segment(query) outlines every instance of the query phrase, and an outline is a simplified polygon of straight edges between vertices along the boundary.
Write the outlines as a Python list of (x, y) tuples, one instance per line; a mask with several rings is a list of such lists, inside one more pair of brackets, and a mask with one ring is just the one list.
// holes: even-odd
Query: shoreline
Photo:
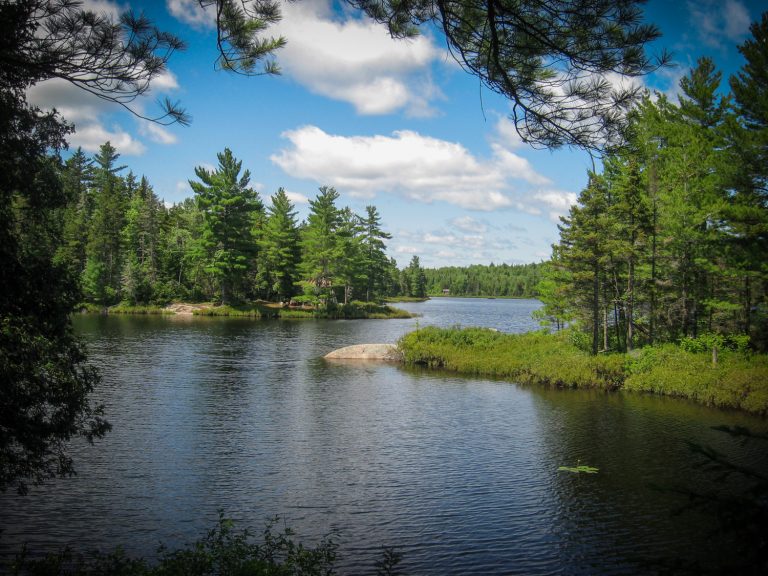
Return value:
[(406, 366), (423, 366), (445, 370), (466, 376), (491, 377), (522, 384), (534, 384), (557, 388), (580, 388), (613, 391), (622, 390), (688, 399), (698, 403), (723, 409), (734, 409), (766, 417), (768, 413), (768, 354), (743, 354), (733, 351), (721, 351), (718, 363), (713, 366), (710, 352), (696, 353), (688, 352), (673, 344), (650, 346), (637, 350), (631, 354), (615, 353), (592, 356), (573, 345), (564, 333), (556, 334), (533, 332), (522, 334), (504, 334), (481, 328), (447, 329), (429, 327), (406, 334), (397, 342)]
[(417, 315), (395, 307), (384, 304), (357, 302), (339, 305), (326, 310), (307, 307), (289, 307), (264, 301), (237, 305), (217, 305), (213, 303), (198, 303), (176, 302), (164, 306), (154, 305), (128, 305), (123, 303), (106, 307), (90, 304), (80, 304), (76, 306), (74, 312), (82, 314), (123, 315), (193, 316), (265, 319), (402, 319), (416, 317)]

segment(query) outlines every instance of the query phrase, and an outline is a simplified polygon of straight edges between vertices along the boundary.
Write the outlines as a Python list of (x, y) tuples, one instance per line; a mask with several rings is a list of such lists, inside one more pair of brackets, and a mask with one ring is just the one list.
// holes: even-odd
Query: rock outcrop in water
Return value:
[(324, 356), (324, 358), (332, 360), (372, 360), (398, 362), (402, 362), (402, 354), (394, 344), (358, 344), (335, 350)]

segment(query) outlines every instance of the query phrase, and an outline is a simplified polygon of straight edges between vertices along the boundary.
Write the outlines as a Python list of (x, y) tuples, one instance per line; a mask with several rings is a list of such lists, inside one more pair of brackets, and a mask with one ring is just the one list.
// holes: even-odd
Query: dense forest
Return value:
[(662, 94), (648, 94), (633, 111), (625, 145), (605, 158), (602, 171), (589, 174), (589, 183), (560, 226), (560, 240), (554, 247), (552, 260), (539, 292), (546, 305), (543, 314), (556, 327), (575, 321), (590, 337), (591, 351), (630, 350), (644, 344), (700, 337), (707, 334), (722, 338), (731, 335), (750, 336), (753, 347), (768, 349), (768, 75), (768, 14), (763, 14), (762, 21), (751, 26), (752, 38), (739, 47), (747, 63), (730, 80), (728, 93), (721, 92), (722, 75), (706, 57), (679, 82), (682, 93), (677, 105)]
[(195, 196), (168, 207), (160, 200), (145, 177), (138, 178), (119, 163), (120, 153), (107, 141), (91, 159), (80, 148), (61, 166), (61, 180), (68, 203), (60, 214), (63, 241), (55, 249), (55, 261), (80, 280), (84, 301), (98, 306), (164, 304), (174, 300), (217, 301), (225, 304), (257, 300), (307, 303), (317, 305), (366, 301), (396, 296), (419, 297), (447, 292), (457, 296), (532, 296), (538, 280), (538, 265), (510, 266), (478, 266), (423, 269), (417, 255), (402, 269), (387, 255), (385, 241), (392, 237), (382, 229), (380, 216), (375, 206), (367, 206), (364, 216), (337, 206), (339, 195), (334, 188), (321, 187), (315, 199), (310, 201), (307, 221), (298, 222), (296, 208), (281, 188), (265, 203), (249, 185), (250, 175), (228, 149), (218, 155), (219, 167), (213, 171), (198, 167), (190, 184)]
[(322, 187), (310, 206), (307, 221), (298, 223), (296, 209), (282, 188), (272, 195), (267, 205), (249, 184), (250, 175), (228, 149), (218, 155), (218, 168), (212, 171), (199, 167), (195, 169), (196, 179), (189, 181), (195, 196), (168, 207), (158, 198), (146, 178), (139, 178), (118, 163), (119, 153), (107, 141), (91, 160), (79, 149), (64, 164), (62, 178), (69, 203), (62, 212), (63, 242), (56, 252), (56, 261), (68, 267), (75, 277), (80, 277), (84, 300), (104, 306), (122, 302), (130, 304), (160, 304), (175, 300), (212, 300), (229, 303), (258, 299), (280, 301), (347, 302), (354, 298), (368, 301), (399, 289), (399, 273), (394, 262), (386, 257), (384, 241), (391, 236), (381, 229), (379, 212), (369, 205), (363, 217), (336, 205), (339, 195), (334, 188)]
[(483, 297), (504, 297), (525, 298), (536, 297), (538, 286), (541, 276), (542, 264), (535, 264), (511, 265), (507, 264), (491, 265), (473, 265), (466, 267), (451, 266), (424, 270), (426, 288), (429, 295), (439, 295), (444, 294), (454, 296)]

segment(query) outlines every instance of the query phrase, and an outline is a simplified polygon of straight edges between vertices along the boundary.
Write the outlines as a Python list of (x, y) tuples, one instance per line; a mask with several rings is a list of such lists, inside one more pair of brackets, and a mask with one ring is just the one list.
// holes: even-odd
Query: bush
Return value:
[(337, 545), (331, 537), (326, 537), (314, 547), (307, 547), (294, 541), (294, 534), (289, 528), (279, 532), (274, 529), (278, 519), (274, 518), (267, 524), (260, 538), (256, 540), (248, 530), (235, 531), (233, 522), (220, 515), (217, 526), (208, 532), (205, 537), (182, 549), (170, 551), (162, 546), (159, 551), (159, 560), (154, 566), (140, 558), (130, 558), (119, 548), (108, 554), (96, 554), (89, 557), (74, 554), (68, 549), (39, 560), (28, 559), (25, 549), (8, 568), (11, 574), (27, 574), (35, 576), (92, 576), (103, 575), (144, 576), (189, 575), (197, 576), (214, 575), (309, 576), (334, 574)]
[[(746, 355), (735, 352), (722, 356), (717, 365), (713, 366), (710, 351), (694, 352), (673, 344), (651, 346), (626, 354), (604, 354), (592, 356), (574, 345), (572, 331), (549, 334), (538, 332), (516, 335), (503, 334), (481, 328), (447, 329), (428, 327), (405, 335), (398, 344), (406, 363), (450, 370), (470, 375), (504, 378), (511, 381), (569, 388), (596, 388), (608, 390), (623, 389), (687, 398), (706, 404), (726, 408), (737, 408), (760, 414), (768, 414), (768, 355)], [(724, 340), (735, 350), (743, 350), (744, 339)]]
[(733, 334), (727, 335), (711, 333), (706, 333), (695, 337), (685, 337), (680, 340), (680, 348), (688, 352), (699, 353), (710, 351), (714, 348), (721, 350), (730, 350), (745, 354), (749, 351), (750, 337), (744, 334)]

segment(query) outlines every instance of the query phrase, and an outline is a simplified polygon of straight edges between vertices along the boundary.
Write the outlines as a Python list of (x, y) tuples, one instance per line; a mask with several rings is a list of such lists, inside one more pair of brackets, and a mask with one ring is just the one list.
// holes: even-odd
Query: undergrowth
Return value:
[(537, 332), (522, 334), (505, 334), (482, 328), (450, 329), (428, 327), (407, 334), (398, 342), (406, 363), (450, 370), (469, 375), (503, 378), (517, 382), (569, 388), (621, 389), (687, 398), (709, 405), (725, 408), (735, 408), (763, 415), (768, 414), (768, 355), (747, 354), (742, 348), (726, 349), (721, 353), (717, 364), (713, 366), (711, 352), (695, 352), (674, 344), (647, 347), (632, 354), (604, 354), (593, 356), (577, 347), (567, 331), (556, 334)]

